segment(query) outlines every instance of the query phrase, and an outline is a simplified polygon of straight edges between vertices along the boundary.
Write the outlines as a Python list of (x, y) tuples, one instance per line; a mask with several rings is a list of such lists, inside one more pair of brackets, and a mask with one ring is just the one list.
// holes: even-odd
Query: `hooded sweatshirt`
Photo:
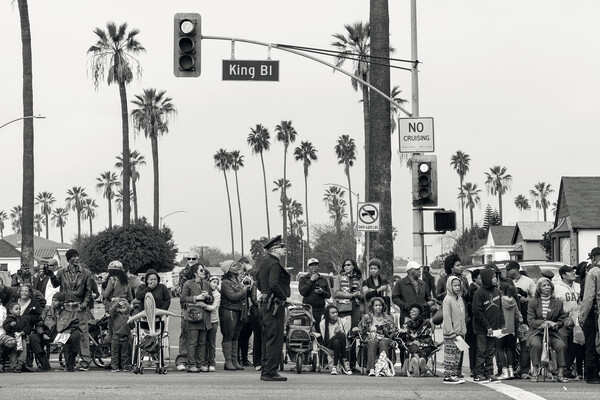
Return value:
[(521, 316), (516, 300), (512, 296), (501, 296), (501, 300), (503, 316), (505, 323), (505, 330), (507, 334), (516, 334), (517, 323)]
[[(442, 329), (444, 339), (453, 340), (459, 335), (464, 336), (466, 333), (466, 314), (465, 305), (462, 296), (462, 282), (458, 277), (452, 276), (447, 279), (446, 286), (446, 295), (443, 301), (443, 314)], [(452, 289), (452, 283), (457, 280), (461, 285), (460, 291), (457, 296)]]
[(501, 295), (499, 291), (492, 282), (495, 273), (494, 269), (486, 268), (481, 271), (482, 286), (475, 292), (472, 304), (473, 314), (473, 329), (475, 334), (480, 335), (486, 335), (489, 328), (496, 330), (504, 326), (504, 319), (501, 304)]

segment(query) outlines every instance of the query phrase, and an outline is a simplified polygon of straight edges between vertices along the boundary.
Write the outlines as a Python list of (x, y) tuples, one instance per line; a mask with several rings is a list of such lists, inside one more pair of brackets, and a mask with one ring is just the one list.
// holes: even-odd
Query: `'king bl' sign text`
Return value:
[(264, 61), (238, 60), (223, 60), (223, 81), (279, 81), (279, 61), (266, 60)]

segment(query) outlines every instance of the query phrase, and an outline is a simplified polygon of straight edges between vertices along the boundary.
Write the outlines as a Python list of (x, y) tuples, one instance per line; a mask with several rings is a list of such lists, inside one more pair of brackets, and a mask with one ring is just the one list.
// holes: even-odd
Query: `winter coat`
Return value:
[(517, 302), (513, 297), (509, 296), (501, 296), (501, 300), (503, 315), (505, 323), (504, 329), (507, 334), (511, 334), (515, 335), (517, 331), (519, 322), (522, 318)]
[[(182, 304), (186, 305), (193, 304), (204, 309), (204, 314), (202, 320), (197, 322), (187, 321), (188, 330), (209, 330), (212, 328), (211, 317), (211, 312), (206, 309), (207, 303), (201, 301), (197, 301), (195, 297), (199, 295), (204, 291), (208, 292), (210, 296), (210, 302), (213, 300), (212, 295), (212, 289), (207, 281), (202, 280), (202, 281), (198, 283), (193, 280), (187, 280), (182, 288), (181, 299)], [(185, 312), (184, 314), (181, 318), (186, 318)]]
[(498, 289), (491, 283), (495, 273), (494, 269), (484, 268), (481, 272), (482, 286), (476, 291), (472, 302), (473, 318), (473, 329), (475, 334), (480, 335), (487, 335), (488, 329), (497, 330), (504, 326), (504, 319), (501, 304), (501, 295)]
[[(443, 301), (443, 315), (442, 330), (444, 339), (450, 340), (454, 340), (457, 335), (464, 336), (466, 333), (466, 309), (462, 295), (463, 288), (461, 280), (458, 277), (452, 276), (447, 279), (446, 288), (446, 294)], [(461, 289), (458, 295), (454, 294), (452, 290), (452, 281), (457, 281), (461, 282)]]
[(237, 276), (230, 273), (224, 275), (221, 284), (220, 293), (221, 291), (221, 301), (220, 308), (235, 311), (242, 311), (243, 316), (247, 311), (247, 299), (249, 292), (239, 280)]
[[(331, 298), (331, 293), (327, 279), (320, 275), (316, 281), (312, 281), (310, 274), (302, 276), (299, 280), (298, 287), (299, 294), (303, 296), (302, 303), (311, 305), (313, 310), (318, 309), (316, 310), (325, 309), (325, 299)], [(314, 291), (318, 288), (323, 290), (320, 294)]]
[(407, 316), (409, 318), (409, 306), (414, 303), (424, 305), (431, 300), (429, 286), (419, 278), (417, 283), (418, 289), (416, 292), (415, 287), (408, 276), (407, 276), (397, 281), (393, 288), (392, 295), (392, 302), (400, 308), (401, 312), (400, 322), (403, 322)]
[(541, 325), (546, 321), (558, 322), (557, 329), (549, 329), (549, 336), (557, 338), (561, 338), (558, 330), (563, 327), (568, 314), (564, 312), (563, 306), (562, 302), (553, 296), (550, 299), (549, 308), (545, 320), (542, 316), (542, 302), (540, 297), (535, 297), (529, 301), (528, 306), (527, 322), (529, 326), (529, 329), (526, 336), (527, 338), (527, 345), (530, 345), (530, 341), (533, 336), (544, 334), (544, 330)]

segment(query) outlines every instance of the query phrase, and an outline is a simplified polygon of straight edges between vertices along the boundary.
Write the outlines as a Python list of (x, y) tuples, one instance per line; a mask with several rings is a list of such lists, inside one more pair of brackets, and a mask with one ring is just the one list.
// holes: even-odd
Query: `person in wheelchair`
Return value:
[(343, 319), (339, 317), (339, 311), (335, 305), (331, 304), (325, 308), (323, 318), (320, 323), (320, 331), (322, 335), (322, 342), (323, 346), (333, 351), (333, 364), (331, 371), (331, 375), (338, 375), (338, 370), (347, 375), (352, 375), (350, 364), (345, 356), (347, 344), (346, 338), (350, 332), (350, 328), (348, 319)]
[(384, 301), (381, 297), (373, 297), (369, 303), (368, 308), (368, 313), (363, 316), (359, 324), (358, 328), (361, 333), (362, 337), (367, 343), (367, 368), (369, 371), (369, 376), (375, 376), (375, 362), (381, 352), (387, 352), (398, 332), (398, 330), (393, 318), (387, 312), (387, 308)]
[(428, 371), (426, 364), (430, 356), (437, 348), (433, 339), (433, 328), (430, 319), (426, 318), (425, 319), (423, 305), (416, 303), (409, 305), (409, 319), (400, 332), (406, 346), (409, 357), (409, 362), (407, 370), (407, 374), (426, 376)]
[(548, 344), (556, 351), (557, 365), (558, 369), (557, 374), (557, 381), (563, 383), (569, 382), (563, 374), (564, 368), (566, 365), (565, 360), (566, 346), (558, 331), (563, 327), (568, 316), (564, 311), (562, 302), (554, 296), (554, 285), (549, 279), (542, 277), (537, 282), (537, 287), (534, 298), (529, 301), (528, 305), (527, 322), (529, 326), (529, 330), (527, 333), (527, 343), (529, 346), (532, 364), (530, 381), (537, 382), (541, 360), (542, 344), (544, 333), (544, 329), (548, 327)]

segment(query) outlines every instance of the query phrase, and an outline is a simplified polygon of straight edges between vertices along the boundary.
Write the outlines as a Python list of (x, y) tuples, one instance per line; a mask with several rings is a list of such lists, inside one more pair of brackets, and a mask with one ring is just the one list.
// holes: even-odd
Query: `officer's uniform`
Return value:
[[(262, 316), (263, 330), (262, 352), (263, 358), (262, 360), (261, 379), (266, 380), (275, 380), (273, 379), (262, 379), (267, 378), (279, 377), (277, 370), (279, 367), (282, 354), (284, 339), (284, 329), (285, 311), (283, 305), (276, 307), (275, 299), (284, 302), (290, 295), (290, 275), (280, 263), (276, 256), (269, 254), (268, 258), (260, 264), (257, 286), (260, 291), (263, 295), (263, 300), (260, 307)], [(281, 236), (277, 236), (264, 246), (266, 251), (277, 245), (281, 245)], [(274, 301), (267, 301), (272, 297)]]

